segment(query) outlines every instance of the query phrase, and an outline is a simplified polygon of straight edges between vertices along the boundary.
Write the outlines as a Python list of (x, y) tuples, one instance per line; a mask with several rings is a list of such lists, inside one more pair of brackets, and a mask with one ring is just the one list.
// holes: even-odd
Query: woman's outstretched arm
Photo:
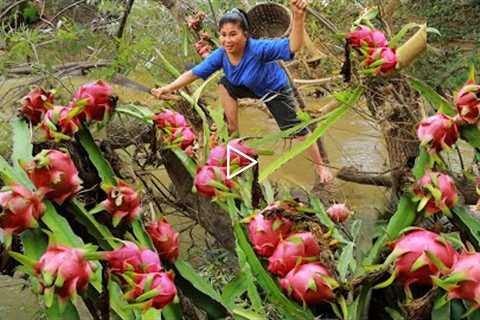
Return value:
[(168, 95), (175, 91), (184, 87), (191, 83), (199, 78), (195, 75), (193, 74), (191, 70), (189, 70), (181, 75), (175, 80), (169, 84), (159, 88), (152, 89), (151, 92), (155, 97), (162, 99), (166, 95)]
[(291, 8), (293, 13), (292, 24), (292, 29), (289, 36), (290, 44), (290, 51), (294, 53), (298, 51), (303, 45), (304, 41), (304, 35), (305, 9), (307, 6), (307, 0), (291, 0)]

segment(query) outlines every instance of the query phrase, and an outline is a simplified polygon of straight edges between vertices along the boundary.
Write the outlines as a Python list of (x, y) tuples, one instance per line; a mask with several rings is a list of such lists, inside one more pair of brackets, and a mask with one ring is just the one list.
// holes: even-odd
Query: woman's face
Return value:
[(244, 32), (240, 27), (239, 24), (233, 23), (225, 23), (220, 30), (220, 43), (225, 49), (229, 53), (235, 54), (242, 53), (246, 45), (247, 37)]

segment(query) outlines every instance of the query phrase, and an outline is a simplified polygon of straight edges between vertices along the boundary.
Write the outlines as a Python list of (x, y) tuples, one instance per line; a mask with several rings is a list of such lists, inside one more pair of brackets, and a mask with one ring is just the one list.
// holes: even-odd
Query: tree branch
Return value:
[(387, 187), (389, 188), (392, 187), (392, 181), (390, 176), (381, 175), (377, 174), (370, 174), (360, 171), (359, 169), (352, 166), (344, 167), (339, 170), (336, 177), (340, 179), (348, 182), (352, 182), (362, 184)]

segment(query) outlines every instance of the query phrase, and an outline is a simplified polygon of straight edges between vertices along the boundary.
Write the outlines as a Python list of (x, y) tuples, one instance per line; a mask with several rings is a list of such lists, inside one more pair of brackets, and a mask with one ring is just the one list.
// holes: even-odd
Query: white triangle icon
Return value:
[[(246, 170), (247, 170), (252, 167), (258, 163), (258, 161), (249, 156), (235, 148), (227, 144), (227, 179), (231, 179)], [(230, 156), (231, 152), (237, 153), (239, 155), (244, 158), (248, 159), (251, 162), (246, 166), (244, 167), (239, 169), (238, 171), (231, 173), (230, 169), (231, 165), (230, 164)]]

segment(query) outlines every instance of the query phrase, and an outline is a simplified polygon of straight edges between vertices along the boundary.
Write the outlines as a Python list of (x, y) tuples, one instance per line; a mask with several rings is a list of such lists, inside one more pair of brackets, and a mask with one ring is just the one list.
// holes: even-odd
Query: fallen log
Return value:
[[(59, 65), (53, 66), (51, 72), (56, 73), (60, 73), (60, 76), (71, 74), (76, 73), (74, 72), (84, 73), (89, 70), (92, 69), (110, 66), (112, 62), (108, 60), (98, 60), (100, 61), (92, 62), (84, 61), (67, 63)], [(7, 77), (8, 75), (15, 76), (22, 76), (29, 75), (33, 74), (36, 70), (35, 66), (31, 65), (24, 66), (8, 69), (6, 71)]]

